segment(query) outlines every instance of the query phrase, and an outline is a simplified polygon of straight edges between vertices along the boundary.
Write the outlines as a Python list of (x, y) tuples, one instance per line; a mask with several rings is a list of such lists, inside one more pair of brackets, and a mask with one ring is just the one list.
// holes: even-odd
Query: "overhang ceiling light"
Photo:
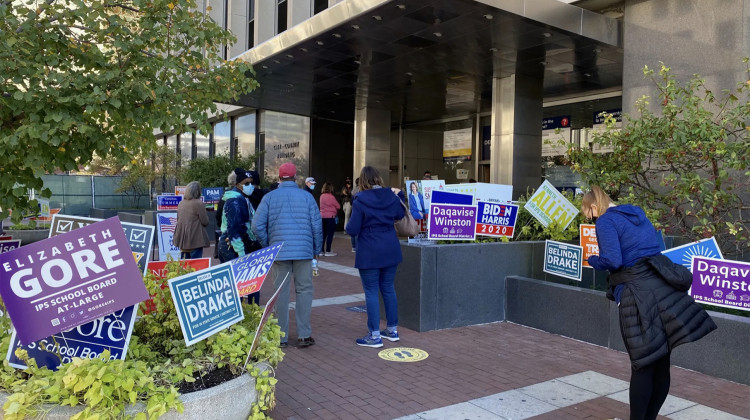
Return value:
[(547, 32), (543, 32), (545, 33), (542, 33), (542, 36), (546, 38), (547, 38), (551, 37), (551, 33)]
[(382, 21), (382, 17), (379, 15), (373, 15), (372, 18), (373, 19), (377, 21)]
[(489, 48), (489, 51), (495, 53), (493, 52), (497, 52), (499, 51), (498, 48), (494, 47), (490, 47), (492, 48)]
[(405, 4), (399, 4), (395, 6), (398, 7), (396, 8), (403, 10), (407, 9)]
[(442, 37), (442, 33), (440, 32), (434, 32), (433, 34), (434, 36), (440, 38), (438, 37)]
[(487, 20), (491, 20), (495, 17), (493, 15), (489, 14), (484, 14), (483, 17)]
[(352, 27), (350, 28), (357, 30), (361, 29), (360, 28), (360, 26), (355, 24), (350, 26)]
[(291, 54), (286, 54), (286, 57), (292, 59), (295, 57)]
[(324, 45), (324, 42), (319, 40), (315, 42), (317, 43), (316, 44), (320, 46)]
[(341, 38), (341, 34), (337, 33), (334, 33), (331, 35), (335, 38)]

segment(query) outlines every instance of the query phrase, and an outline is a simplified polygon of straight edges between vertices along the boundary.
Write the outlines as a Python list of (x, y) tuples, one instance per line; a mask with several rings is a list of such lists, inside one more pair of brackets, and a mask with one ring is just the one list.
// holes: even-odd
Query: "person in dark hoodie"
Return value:
[(255, 211), (258, 207), (262, 199), (265, 194), (264, 190), (260, 188), (260, 177), (258, 171), (248, 171), (250, 174), (252, 180), (251, 183), (253, 186), (253, 190), (251, 194), (248, 198), (250, 203)]
[[(254, 210), (250, 204), (249, 198), (255, 190), (251, 172), (237, 167), (234, 171), (236, 179), (235, 187), (225, 192), (222, 198), (223, 203), (221, 221), (221, 234), (219, 240), (219, 259), (223, 263), (261, 249), (260, 245), (251, 229)], [(248, 301), (259, 304), (259, 291), (248, 295)]]
[[(397, 301), (394, 285), (394, 280), (397, 267), (402, 260), (400, 245), (393, 223), (405, 216), (404, 194), (398, 189), (383, 188), (383, 182), (377, 170), (370, 166), (364, 166), (359, 177), (359, 192), (353, 197), (352, 212), (346, 231), (351, 237), (357, 236), (355, 266), (359, 271), (365, 295), (369, 334), (356, 340), (357, 345), (376, 348), (383, 347), (382, 337), (392, 341), (400, 341), (397, 329), (398, 322)], [(382, 294), (386, 316), (386, 329), (380, 331), (380, 315), (378, 291)]]
[(717, 328), (707, 312), (686, 293), (692, 282), (692, 274), (684, 266), (674, 263), (661, 253), (662, 249), (661, 233), (656, 230), (641, 208), (633, 205), (615, 205), (604, 191), (598, 186), (594, 186), (583, 196), (581, 210), (583, 215), (595, 223), (599, 254), (588, 258), (588, 262), (595, 270), (609, 270), (607, 297), (618, 304), (622, 337), (631, 361), (630, 400), (631, 420), (655, 419), (669, 392), (670, 384), (670, 353), (676, 346), (698, 340)]

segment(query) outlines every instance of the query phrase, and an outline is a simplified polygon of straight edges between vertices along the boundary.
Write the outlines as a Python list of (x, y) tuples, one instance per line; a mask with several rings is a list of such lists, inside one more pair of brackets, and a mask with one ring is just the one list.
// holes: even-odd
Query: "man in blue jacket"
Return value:
[[(306, 347), (316, 344), (311, 335), (310, 316), (313, 297), (312, 270), (312, 259), (322, 252), (322, 221), (318, 207), (312, 195), (299, 188), (295, 181), (296, 167), (291, 163), (284, 163), (279, 169), (280, 184), (278, 188), (265, 195), (257, 209), (252, 222), (252, 230), (263, 247), (282, 242), (284, 243), (273, 265), (274, 284), (277, 289), (286, 276), (293, 276), (296, 294), (295, 314), (299, 347)], [(281, 340), (281, 347), (287, 347), (289, 320), (290, 279), (279, 293), (275, 309), (280, 327), (284, 335)]]

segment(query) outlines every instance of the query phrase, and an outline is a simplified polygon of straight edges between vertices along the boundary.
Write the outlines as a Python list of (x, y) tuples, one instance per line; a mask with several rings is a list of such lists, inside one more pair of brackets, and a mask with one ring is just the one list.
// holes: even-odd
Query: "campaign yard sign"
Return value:
[(501, 204), (479, 201), (477, 204), (477, 211), (476, 234), (481, 236), (502, 237), (513, 237), (519, 206), (511, 204)]
[[(121, 222), (123, 229), (131, 249), (134, 258), (141, 272), (145, 275), (146, 271), (147, 263), (151, 255), (155, 228), (153, 226), (126, 222)], [(104, 219), (54, 214), (49, 234), (49, 237), (51, 237), (66, 233), (83, 226), (87, 226), (100, 221)]]
[(736, 309), (750, 311), (750, 263), (697, 256), (693, 256), (692, 263), (693, 282), (689, 293), (696, 302)]
[(52, 237), (0, 255), (0, 273), (9, 280), (0, 283), (0, 293), (20, 339), (24, 344), (76, 327), (113, 312), (138, 303), (149, 297), (137, 265), (133, 259), (122, 226), (116, 216), (72, 231), (67, 234)]
[(271, 267), (283, 244), (282, 242), (235, 259), (230, 262), (235, 281), (237, 285), (239, 296), (246, 296), (260, 290), (265, 279), (269, 272)]
[(535, 192), (525, 205), (524, 208), (545, 227), (554, 221), (565, 229), (573, 221), (579, 210), (559, 192), (549, 181), (545, 180), (539, 188)]
[(205, 204), (218, 204), (224, 192), (224, 187), (211, 187), (209, 188), (203, 188), (202, 191), (203, 200)]
[(543, 271), (547, 273), (560, 276), (579, 281), (581, 281), (582, 275), (581, 261), (583, 252), (582, 247), (555, 241), (546, 240), (545, 251), (544, 267)]
[(30, 358), (34, 359), (39, 367), (46, 367), (51, 370), (57, 370), (62, 364), (71, 362), (74, 357), (83, 358), (98, 358), (104, 350), (110, 350), (109, 360), (125, 360), (136, 316), (135, 306), (129, 306), (85, 324), (24, 345), (18, 339), (15, 330), (12, 335), (11, 341), (6, 358), (11, 366), (20, 369), (27, 369), (26, 363), (15, 355), (15, 350), (21, 348), (27, 351)]
[(593, 268), (588, 263), (588, 258), (593, 255), (599, 255), (599, 251), (595, 228), (595, 224), (579, 224), (580, 244), (583, 250), (582, 265), (584, 267)]
[(177, 222), (177, 213), (170, 212), (168, 213), (157, 213), (155, 216), (158, 233), (159, 255), (159, 260), (166, 261), (170, 255), (173, 260), (179, 260), (181, 254), (179, 248), (174, 245), (173, 240)]
[(211, 268), (174, 278), (169, 280), (169, 286), (187, 347), (200, 341), (244, 319), (237, 287), (229, 264), (222, 264)]
[(438, 203), (432, 202), (429, 217), (429, 226), (428, 239), (433, 240), (474, 240), (476, 235), (476, 224), (477, 206), (473, 205), (459, 205)]
[(723, 259), (723, 256), (714, 237), (711, 237), (695, 242), (669, 249), (661, 252), (676, 264), (681, 264), (692, 271), (692, 261), (693, 257), (705, 257), (719, 259)]
[(246, 360), (245, 366), (246, 366), (255, 350), (260, 342), (260, 338), (262, 334), (263, 329), (267, 322), (274, 308), (280, 292), (285, 286), (285, 284), (288, 280), (288, 273), (287, 275), (267, 303), (265, 307), (260, 321), (255, 333), (248, 356)]
[[(197, 259), (193, 259), (179, 260), (180, 265), (184, 267), (192, 267), (195, 271), (199, 271), (211, 267), (211, 258), (199, 258)], [(166, 269), (167, 261), (150, 261), (147, 265), (147, 270), (158, 279), (165, 279), (168, 273)], [(152, 312), (156, 309), (155, 305), (153, 301), (154, 296), (152, 294), (148, 299), (143, 302), (145, 307), (143, 313), (148, 314)], [(162, 283), (162, 289), (168, 287)]]
[(157, 211), (168, 210), (177, 210), (179, 204), (182, 200), (183, 196), (181, 195), (157, 195)]
[(0, 240), (0, 253), (4, 253), (21, 247), (21, 239), (15, 240), (10, 239), (12, 240)]

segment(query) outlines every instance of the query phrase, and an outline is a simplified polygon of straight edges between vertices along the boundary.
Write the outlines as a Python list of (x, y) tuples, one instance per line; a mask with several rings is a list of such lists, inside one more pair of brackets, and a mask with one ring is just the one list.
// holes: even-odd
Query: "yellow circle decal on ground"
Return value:
[(428, 357), (428, 353), (421, 349), (401, 347), (397, 347), (380, 351), (378, 354), (381, 359), (398, 362), (415, 362), (423, 360)]

